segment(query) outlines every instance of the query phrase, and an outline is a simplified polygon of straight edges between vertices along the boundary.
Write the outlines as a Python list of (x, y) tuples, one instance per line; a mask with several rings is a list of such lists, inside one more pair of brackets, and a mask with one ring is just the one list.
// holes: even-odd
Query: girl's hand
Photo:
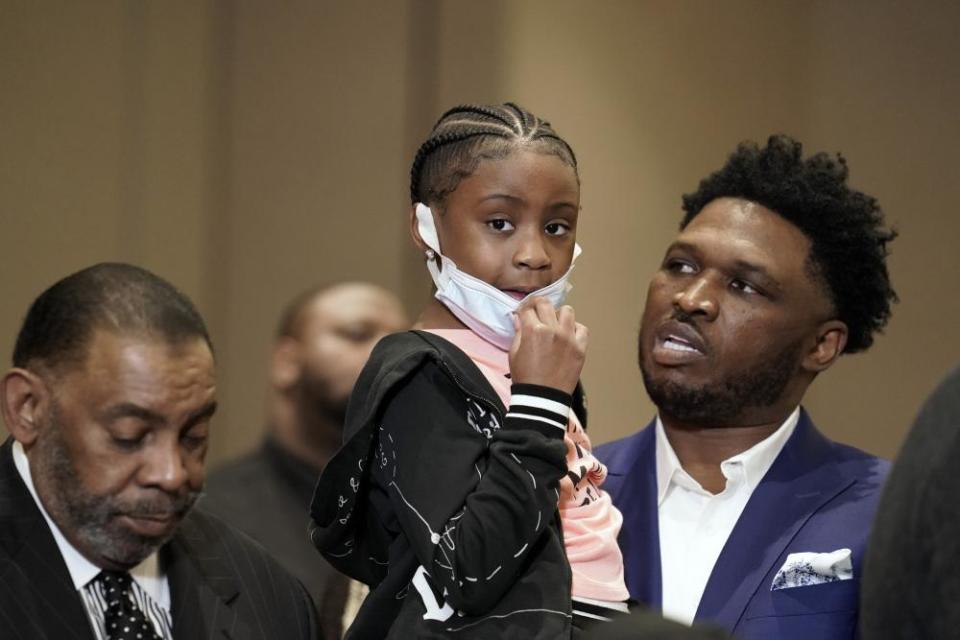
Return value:
[(567, 305), (555, 310), (547, 298), (533, 297), (521, 307), (514, 319), (516, 335), (510, 349), (509, 359), (512, 382), (547, 386), (572, 394), (577, 384), (584, 363), (588, 339), (588, 329), (575, 321), (573, 308)]

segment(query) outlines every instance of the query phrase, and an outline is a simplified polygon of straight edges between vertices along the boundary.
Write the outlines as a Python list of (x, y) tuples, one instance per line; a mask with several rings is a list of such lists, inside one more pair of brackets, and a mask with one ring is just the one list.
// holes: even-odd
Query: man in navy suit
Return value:
[(610, 472), (604, 487), (625, 516), (619, 540), (624, 553), (626, 581), (632, 597), (682, 622), (712, 621), (741, 638), (851, 638), (857, 636), (859, 583), (865, 545), (888, 463), (822, 436), (800, 404), (808, 386), (843, 354), (865, 351), (886, 322), (895, 297), (886, 268), (887, 243), (896, 235), (885, 228), (876, 200), (848, 187), (846, 161), (823, 153), (803, 159), (799, 142), (777, 135), (764, 146), (742, 143), (724, 166), (683, 199), (685, 214), (680, 231), (650, 283), (639, 338), (639, 362), (646, 388), (659, 413), (643, 431), (595, 450)]

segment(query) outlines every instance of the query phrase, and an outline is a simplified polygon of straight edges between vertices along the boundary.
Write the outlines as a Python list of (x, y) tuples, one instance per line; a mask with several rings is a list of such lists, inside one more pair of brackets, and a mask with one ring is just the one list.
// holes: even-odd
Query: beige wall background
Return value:
[(827, 434), (888, 457), (895, 453), (921, 401), (960, 355), (957, 335), (960, 219), (953, 211), (960, 197), (955, 149), (960, 147), (960, 6), (953, 2), (700, 1), (420, 0), (349, 2), (104, 1), (88, 3), (0, 0), (0, 350), (7, 359), (26, 307), (39, 292), (61, 276), (100, 260), (124, 260), (144, 265), (173, 281), (193, 298), (208, 320), (217, 346), (221, 402), (212, 455), (214, 463), (251, 447), (261, 438), (266, 356), (275, 319), (286, 299), (312, 283), (363, 278), (394, 289), (414, 314), (429, 294), (429, 280), (406, 236), (407, 178), (412, 153), (440, 112), (455, 103), (517, 101), (551, 120), (578, 152), (582, 175), (581, 259), (572, 301), (593, 335), (585, 379), (590, 393), (592, 438), (599, 443), (634, 431), (653, 415), (635, 366), (635, 336), (647, 282), (680, 219), (680, 195), (721, 164), (737, 142), (785, 131), (803, 140), (808, 150), (841, 150), (850, 162), (853, 184), (878, 197), (900, 233), (889, 265), (901, 299), (888, 330), (867, 354), (846, 358), (814, 384), (806, 403)]

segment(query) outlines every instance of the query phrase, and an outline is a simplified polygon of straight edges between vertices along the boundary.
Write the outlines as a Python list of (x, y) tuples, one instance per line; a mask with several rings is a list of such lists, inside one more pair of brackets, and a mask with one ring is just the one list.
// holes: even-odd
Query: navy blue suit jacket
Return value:
[[(857, 637), (859, 588), (866, 542), (889, 463), (851, 447), (829, 441), (815, 427), (804, 410), (795, 431), (751, 497), (720, 554), (710, 576), (697, 611), (696, 620), (717, 623), (739, 638), (750, 639), (847, 639)], [(608, 466), (609, 475), (603, 486), (625, 517), (619, 540), (624, 556), (626, 582), (632, 598), (659, 609), (662, 596), (655, 448), (655, 422), (639, 432), (596, 448), (594, 454)], [(772, 591), (773, 579), (791, 552), (829, 552), (844, 548), (852, 549), (854, 579)]]

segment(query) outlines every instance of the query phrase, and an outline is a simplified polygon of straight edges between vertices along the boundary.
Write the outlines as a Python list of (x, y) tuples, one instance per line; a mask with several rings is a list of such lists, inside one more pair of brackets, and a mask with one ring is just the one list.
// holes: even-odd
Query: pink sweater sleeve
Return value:
[(623, 518), (601, 486), (606, 476), (606, 468), (593, 456), (590, 441), (575, 415), (571, 415), (566, 435), (568, 475), (561, 482), (560, 511), (566, 550), (573, 574), (572, 596), (607, 601), (626, 601), (629, 596), (624, 580), (623, 559), (617, 541)]

